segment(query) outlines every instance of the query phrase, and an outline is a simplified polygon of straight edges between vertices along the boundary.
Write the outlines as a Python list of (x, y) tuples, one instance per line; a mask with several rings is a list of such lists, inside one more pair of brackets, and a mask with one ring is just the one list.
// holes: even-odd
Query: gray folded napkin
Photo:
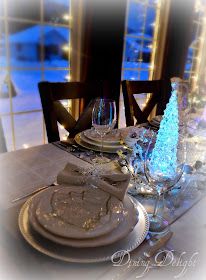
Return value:
[(91, 185), (97, 187), (102, 190), (116, 197), (121, 200), (123, 200), (130, 180), (130, 174), (112, 174), (102, 173), (95, 174), (89, 169), (84, 168), (68, 163), (62, 171), (58, 174), (57, 179), (57, 183), (61, 185), (62, 184), (70, 186), (76, 186)]

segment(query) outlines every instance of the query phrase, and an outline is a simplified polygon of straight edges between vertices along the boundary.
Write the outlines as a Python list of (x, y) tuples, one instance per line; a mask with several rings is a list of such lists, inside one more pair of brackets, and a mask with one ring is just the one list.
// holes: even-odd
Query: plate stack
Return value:
[(78, 187), (59, 186), (49, 188), (39, 193), (27, 201), (22, 208), (19, 217), (19, 225), (21, 232), (26, 240), (36, 249), (43, 253), (58, 259), (73, 262), (96, 262), (110, 260), (112, 255), (120, 249), (130, 251), (137, 247), (144, 239), (148, 231), (149, 224), (147, 215), (143, 207), (133, 199), (126, 195), (122, 201), (110, 194), (99, 189), (88, 186)]
[[(76, 135), (75, 138), (76, 143), (88, 149), (91, 149), (95, 151), (101, 151), (101, 147), (102, 143), (101, 142), (101, 138), (94, 129), (90, 129), (82, 132)], [(122, 138), (122, 134), (125, 131), (121, 131), (117, 129), (116, 129), (111, 132), (103, 137), (103, 152), (111, 153), (115, 153), (118, 150), (123, 149), (123, 146), (119, 143)]]

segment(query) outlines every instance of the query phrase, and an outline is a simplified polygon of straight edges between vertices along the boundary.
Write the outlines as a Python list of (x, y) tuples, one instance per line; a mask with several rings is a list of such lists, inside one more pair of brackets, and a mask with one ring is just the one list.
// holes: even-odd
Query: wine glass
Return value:
[(109, 159), (103, 156), (103, 137), (113, 129), (116, 123), (116, 105), (114, 100), (103, 98), (97, 98), (95, 101), (92, 113), (92, 124), (96, 132), (100, 135), (101, 139), (101, 144), (100, 157), (94, 160), (98, 163), (104, 163), (109, 162)]
[(163, 213), (159, 214), (158, 209), (162, 199), (162, 207), (164, 211), (164, 194), (173, 188), (177, 183), (180, 179), (182, 175), (184, 170), (185, 154), (185, 143), (183, 135), (179, 134), (176, 149), (173, 150), (173, 154), (170, 156), (168, 155), (161, 157), (161, 150), (156, 150), (157, 153), (159, 153), (159, 158), (154, 159), (154, 152), (155, 145), (157, 138), (152, 138), (148, 146), (147, 151), (145, 155), (144, 168), (145, 176), (151, 188), (155, 191), (156, 195), (155, 203), (153, 213), (149, 214), (150, 222), (150, 227), (149, 231), (156, 234), (166, 232), (168, 229), (169, 222), (163, 217)]

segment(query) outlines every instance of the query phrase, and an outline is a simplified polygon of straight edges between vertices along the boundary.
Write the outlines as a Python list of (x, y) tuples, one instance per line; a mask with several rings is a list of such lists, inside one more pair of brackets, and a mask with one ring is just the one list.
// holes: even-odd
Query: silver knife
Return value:
[(27, 198), (39, 192), (52, 186), (57, 186), (57, 184), (55, 183), (51, 183), (53, 184), (43, 186), (31, 192), (19, 197), (15, 198), (10, 202), (13, 203), (14, 203)]

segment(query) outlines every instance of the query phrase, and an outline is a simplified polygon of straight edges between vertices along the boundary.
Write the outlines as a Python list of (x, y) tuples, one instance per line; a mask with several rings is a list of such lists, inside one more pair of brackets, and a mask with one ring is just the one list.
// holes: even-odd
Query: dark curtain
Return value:
[(101, 1), (91, 0), (83, 0), (83, 35), (82, 40), (83, 44), (82, 48), (81, 69), (81, 80), (86, 81), (90, 80), (107, 81), (104, 91), (102, 95), (113, 98), (117, 101), (117, 108), (118, 104), (120, 91), (122, 58), (123, 52), (124, 32), (126, 9), (126, 0)]

